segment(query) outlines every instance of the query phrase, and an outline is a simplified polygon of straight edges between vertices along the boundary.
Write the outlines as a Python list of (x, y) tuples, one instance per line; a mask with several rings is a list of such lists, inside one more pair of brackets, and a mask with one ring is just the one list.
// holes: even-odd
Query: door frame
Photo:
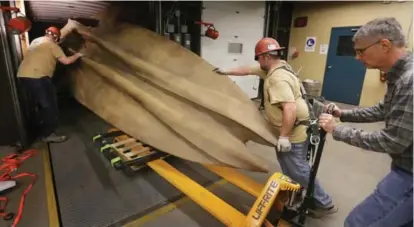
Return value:
[[(322, 82), (323, 82), (320, 95), (323, 96), (324, 92), (324, 91), (327, 87), (325, 85), (325, 80), (328, 68), (328, 63), (330, 55), (331, 46), (333, 35), (333, 30), (336, 29), (355, 29), (357, 30), (361, 28), (363, 26), (361, 25), (356, 25), (352, 26), (341, 26), (331, 27), (330, 34), (330, 36), (328, 46), (328, 51), (325, 63), (324, 75), (323, 79), (324, 78)], [(361, 97), (362, 95), (363, 85), (362, 83), (361, 92)], [(365, 74), (364, 76), (364, 80), (361, 82), (364, 82), (365, 78)], [(360, 101), (359, 99), (358, 104), (359, 106)], [(326, 98), (325, 96), (324, 98)]]

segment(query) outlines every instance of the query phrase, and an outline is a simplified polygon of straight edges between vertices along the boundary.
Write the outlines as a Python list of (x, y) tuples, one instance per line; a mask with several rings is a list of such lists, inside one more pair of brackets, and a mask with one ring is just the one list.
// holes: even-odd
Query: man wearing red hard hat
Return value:
[[(281, 132), (276, 149), (277, 158), (284, 174), (285, 174), (302, 185), (307, 186), (310, 173), (310, 167), (306, 159), (307, 150), (308, 146), (307, 125), (309, 118), (308, 106), (302, 96), (300, 88), (300, 81), (293, 72), (292, 68), (281, 57), (285, 51), (285, 47), (281, 47), (275, 39), (271, 38), (263, 38), (256, 44), (255, 51), (255, 60), (258, 61), (259, 65), (240, 67), (228, 70), (216, 70), (217, 73), (224, 75), (240, 76), (255, 75), (260, 76), (264, 81), (264, 104), (265, 110), (269, 123)], [(331, 197), (324, 190), (316, 179), (314, 193), (314, 202), (310, 211), (310, 215), (316, 218), (337, 212), (337, 208), (333, 203)]]
[(68, 58), (57, 43), (61, 38), (61, 31), (56, 27), (50, 27), (44, 31), (46, 32), (44, 36), (37, 38), (32, 41), (24, 58), (19, 67), (17, 75), (20, 82), (30, 96), (35, 105), (38, 107), (38, 117), (41, 124), (37, 127), (41, 130), (39, 133), (43, 141), (48, 142), (64, 142), (68, 137), (61, 135), (56, 135), (55, 130), (58, 125), (58, 110), (57, 99), (54, 86), (53, 85), (51, 79), (55, 70), (57, 61), (65, 65), (68, 65), (73, 63), (83, 55), (81, 53), (77, 53), (69, 57)]

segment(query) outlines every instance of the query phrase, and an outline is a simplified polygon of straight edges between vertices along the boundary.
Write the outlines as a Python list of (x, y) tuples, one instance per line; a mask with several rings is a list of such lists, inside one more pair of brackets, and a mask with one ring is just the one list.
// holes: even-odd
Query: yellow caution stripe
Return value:
[(43, 158), (44, 172), (45, 180), (45, 184), (47, 203), (48, 212), (49, 224), (50, 227), (58, 227), (60, 226), (55, 195), (53, 179), (52, 171), (51, 166), (51, 161), (48, 147), (47, 143), (41, 143), (40, 147), (38, 149), (40, 153), (42, 153)]

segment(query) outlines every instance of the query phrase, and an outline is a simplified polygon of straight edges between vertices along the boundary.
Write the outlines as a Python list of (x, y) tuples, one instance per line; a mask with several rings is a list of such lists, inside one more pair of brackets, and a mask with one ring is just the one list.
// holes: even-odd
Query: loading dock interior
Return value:
[[(106, 159), (98, 153), (92, 142), (92, 137), (97, 133), (108, 130), (109, 125), (93, 113), (76, 102), (65, 88), (65, 79), (58, 75), (65, 70), (63, 66), (57, 70), (55, 81), (59, 91), (61, 116), (61, 126), (59, 130), (72, 138), (66, 144), (38, 145), (39, 155), (21, 168), (38, 174), (39, 179), (27, 198), (21, 226), (101, 226), (192, 226), (223, 226), (218, 221), (153, 172), (145, 171), (134, 177), (128, 177), (112, 168)], [(329, 190), (340, 207), (339, 213), (329, 219), (319, 220), (309, 220), (309, 226), (340, 226), (348, 212), (371, 191), (388, 170), (390, 160), (387, 156), (361, 150), (328, 139), (319, 175), (323, 185)], [(19, 56), (12, 38), (2, 29), (2, 45), (7, 44), (7, 48), (3, 47), (2, 62), (1, 69), (6, 71), (0, 79), (3, 89), (1, 89), (1, 109), (7, 109), (11, 111), (2, 111), (1, 142), (5, 145), (19, 146), (32, 143), (32, 138), (25, 122), (24, 101), (19, 100), (13, 78)], [(45, 28), (51, 23), (63, 26), (68, 17), (87, 18), (96, 10), (101, 8), (103, 3), (96, 2), (85, 5), (74, 2), (36, 2), (25, 2), (26, 14), (34, 23), (28, 35), (29, 41), (42, 34)], [(284, 2), (279, 6), (263, 2), (263, 12), (267, 12), (268, 20), (263, 21), (263, 34), (257, 34), (258, 38), (264, 34), (279, 38), (285, 46), (302, 48), (304, 42), (298, 38), (299, 28), (293, 28), (291, 22), (297, 15), (306, 15), (301, 5)], [(174, 159), (170, 163), (242, 211), (248, 211), (254, 200), (244, 192), (196, 164)], [(177, 7), (176, 2), (157, 2), (127, 2), (131, 11), (139, 10), (139, 18), (135, 17), (126, 19), (157, 31), (165, 31), (163, 20), (156, 18), (174, 18), (173, 9)], [(192, 35), (191, 49), (197, 54), (203, 57), (203, 43), (212, 42), (201, 35), (206, 28), (188, 23), (188, 33)], [(182, 15), (189, 21), (198, 21), (202, 19), (203, 6), (202, 2), (179, 2)], [(273, 171), (281, 171), (272, 148), (249, 143), (250, 150), (268, 159)], [(296, 68), (302, 65), (308, 66), (309, 53), (291, 63)], [(244, 172), (259, 182), (265, 183), (269, 175)], [(321, 79), (313, 76), (313, 71), (305, 66), (304, 71), (305, 78)], [(365, 129), (374, 130), (380, 128), (382, 124), (367, 124)], [(23, 188), (10, 192), (12, 196), (19, 197)], [(294, 13), (284, 15), (275, 9), (290, 10)], [(16, 210), (15, 201), (11, 201), (8, 208)], [(227, 29), (215, 24), (218, 31)], [(367, 163), (375, 163), (376, 169), (371, 168)], [(11, 150), (1, 150), (2, 154), (7, 154)], [(21, 45), (21, 50), (23, 58), (25, 47)], [(375, 98), (371, 98), (366, 103), (374, 102)], [(0, 225), (7, 226), (8, 222), (4, 221)], [(71, 15), (74, 10), (80, 14)], [(245, 50), (249, 57), (251, 51)], [(3, 17), (7, 20), (7, 15), (3, 13)], [(347, 105), (341, 105), (346, 108), (352, 108)], [(350, 171), (357, 173), (349, 175)]]

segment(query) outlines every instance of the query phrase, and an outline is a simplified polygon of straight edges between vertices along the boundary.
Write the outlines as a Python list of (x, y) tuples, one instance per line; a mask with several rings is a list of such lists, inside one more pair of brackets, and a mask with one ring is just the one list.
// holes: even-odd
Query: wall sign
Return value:
[(316, 41), (316, 37), (307, 37), (306, 39), (305, 48), (305, 52), (314, 52), (315, 50)]
[(321, 44), (320, 47), (320, 54), (326, 55), (328, 52), (328, 44)]

